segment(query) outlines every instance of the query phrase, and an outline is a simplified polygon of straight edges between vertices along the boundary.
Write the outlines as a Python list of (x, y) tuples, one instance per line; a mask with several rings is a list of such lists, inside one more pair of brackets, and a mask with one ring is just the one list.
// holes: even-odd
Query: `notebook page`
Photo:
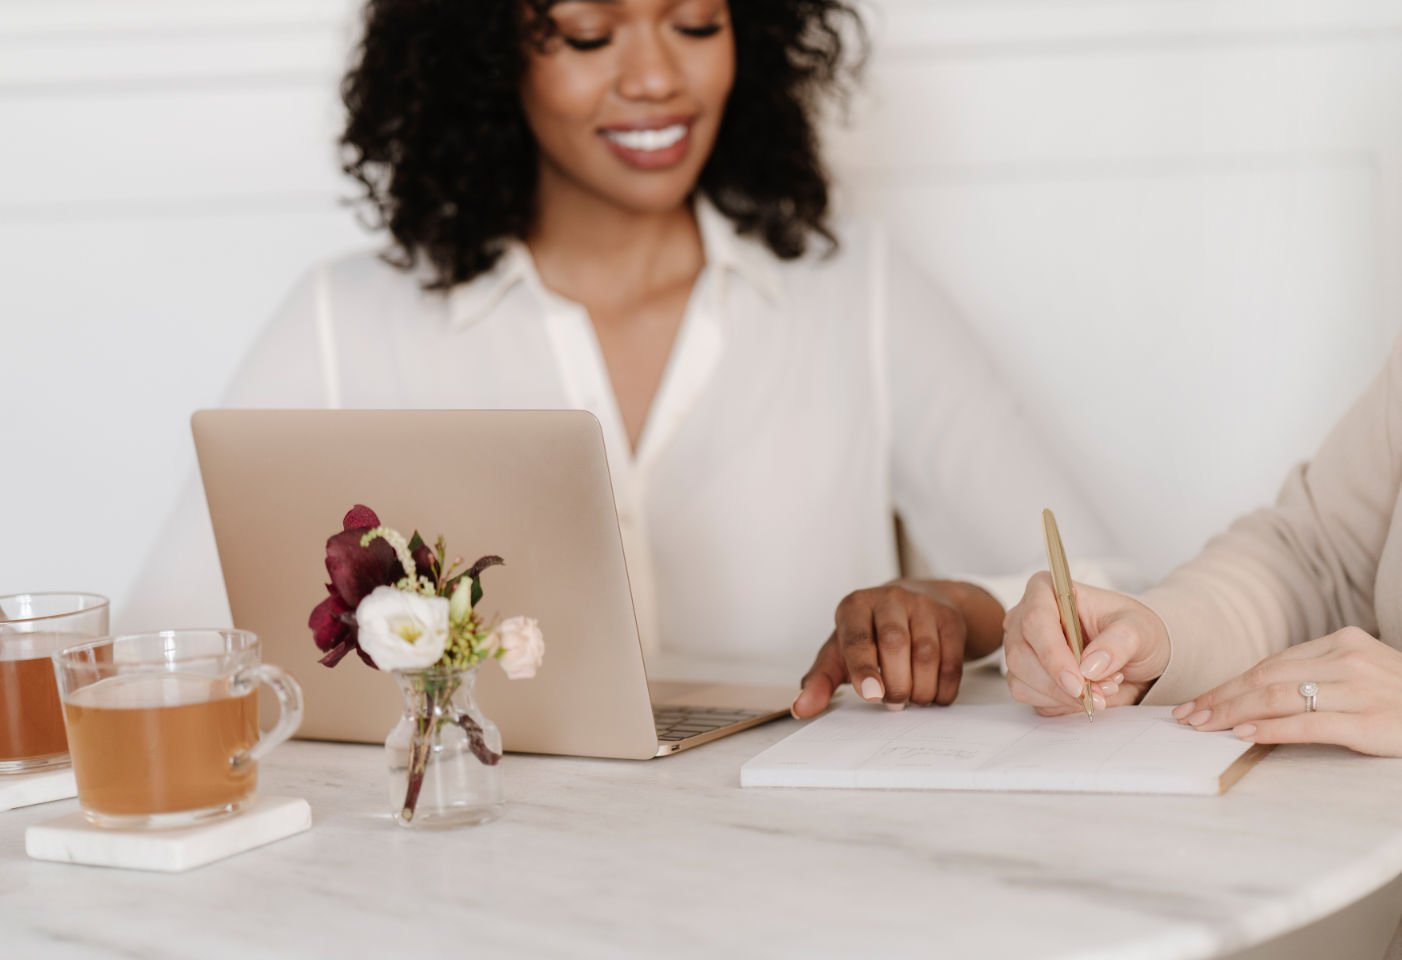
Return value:
[(1174, 722), (1167, 707), (1126, 707), (1098, 713), (1093, 724), (1081, 715), (1044, 719), (1022, 705), (963, 705), (892, 712), (862, 704), (848, 704), (816, 720), (746, 763), (741, 770), (741, 786), (787, 786), (1018, 791), (1217, 794), (1221, 775), (1253, 746), (1226, 733), (1202, 733)]

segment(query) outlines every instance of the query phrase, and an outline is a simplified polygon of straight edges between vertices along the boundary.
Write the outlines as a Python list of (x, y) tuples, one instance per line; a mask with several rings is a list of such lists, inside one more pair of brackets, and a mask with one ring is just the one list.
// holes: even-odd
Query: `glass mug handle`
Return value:
[(251, 690), (261, 682), (268, 685), (276, 695), (279, 706), (279, 718), (274, 727), (266, 733), (261, 733), (258, 740), (250, 751), (236, 755), (231, 761), (234, 768), (258, 761), (274, 748), (290, 738), (300, 726), (303, 714), (303, 692), (296, 680), (280, 668), (269, 664), (259, 664), (240, 671), (232, 678), (231, 687), (237, 691)]

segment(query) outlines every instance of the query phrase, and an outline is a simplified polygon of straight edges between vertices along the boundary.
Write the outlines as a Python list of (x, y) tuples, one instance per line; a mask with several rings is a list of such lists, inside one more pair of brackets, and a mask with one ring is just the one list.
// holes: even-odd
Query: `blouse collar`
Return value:
[[(774, 255), (758, 241), (738, 235), (732, 222), (703, 196), (698, 196), (695, 205), (706, 265), (736, 276), (752, 287), (772, 304), (777, 304), (783, 294), (781, 280)], [(487, 318), (515, 286), (536, 276), (535, 266), (527, 244), (513, 237), (507, 243), (501, 257), (493, 268), (470, 282), (456, 286), (449, 294), (449, 323), (455, 329), (465, 329)]]

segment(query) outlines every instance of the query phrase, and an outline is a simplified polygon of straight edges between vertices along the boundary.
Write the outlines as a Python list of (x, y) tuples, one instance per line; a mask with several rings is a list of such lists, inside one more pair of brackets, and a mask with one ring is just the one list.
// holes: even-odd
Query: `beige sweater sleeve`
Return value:
[(1402, 435), (1402, 342), (1399, 338), (1384, 369), (1330, 433), (1312, 461), (1295, 469), (1287, 479), (1274, 506), (1249, 514), (1208, 544), (1205, 550), (1140, 598), (1163, 618), (1170, 632), (1171, 656), (1167, 670), (1146, 695), (1145, 704), (1181, 703), (1236, 675), (1273, 653), (1351, 625), (1377, 634), (1374, 590), (1377, 571), (1402, 479)]

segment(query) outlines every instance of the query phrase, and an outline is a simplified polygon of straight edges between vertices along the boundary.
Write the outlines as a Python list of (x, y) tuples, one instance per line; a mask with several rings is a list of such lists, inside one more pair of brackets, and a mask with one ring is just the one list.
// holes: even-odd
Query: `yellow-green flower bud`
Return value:
[(471, 583), (469, 577), (463, 577), (459, 581), (450, 599), (449, 617), (451, 622), (458, 623), (464, 622), (470, 615), (472, 610), (470, 593), (471, 589)]

